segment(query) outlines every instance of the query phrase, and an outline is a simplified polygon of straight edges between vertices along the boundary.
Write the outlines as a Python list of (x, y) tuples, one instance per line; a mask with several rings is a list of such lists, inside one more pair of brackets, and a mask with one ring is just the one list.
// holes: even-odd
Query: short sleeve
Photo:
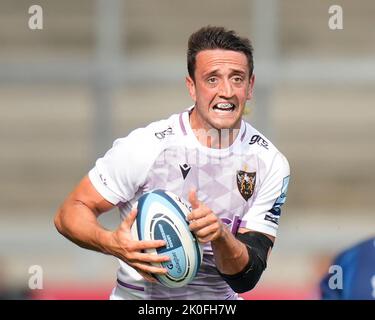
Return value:
[(113, 144), (112, 148), (106, 152), (104, 156), (96, 161), (95, 167), (90, 170), (89, 177), (96, 190), (107, 200), (116, 206), (120, 202), (126, 202), (132, 199), (137, 191), (143, 184), (147, 176), (148, 169), (152, 164), (157, 149), (154, 143), (148, 139), (147, 133), (145, 127), (134, 131), (125, 138), (117, 139)]
[(286, 199), (290, 175), (290, 170), (288, 161), (281, 153), (277, 152), (274, 157), (272, 162), (269, 167), (268, 171), (257, 192), (251, 206), (244, 216), (240, 227), (242, 227), (268, 234), (272, 236), (276, 236), (278, 227), (279, 220), (281, 213), (281, 206), (285, 203)]

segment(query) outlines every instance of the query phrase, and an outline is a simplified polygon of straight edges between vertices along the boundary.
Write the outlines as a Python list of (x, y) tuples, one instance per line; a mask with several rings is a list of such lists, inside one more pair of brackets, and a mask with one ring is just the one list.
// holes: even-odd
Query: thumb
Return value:
[(190, 190), (189, 195), (189, 201), (191, 204), (192, 205), (192, 209), (194, 209), (198, 208), (200, 204), (196, 194), (196, 190), (195, 189), (191, 189), (193, 190)]
[(129, 229), (132, 226), (136, 218), (137, 214), (137, 208), (135, 205), (130, 212), (125, 218), (123, 222), (123, 224), (127, 226)]

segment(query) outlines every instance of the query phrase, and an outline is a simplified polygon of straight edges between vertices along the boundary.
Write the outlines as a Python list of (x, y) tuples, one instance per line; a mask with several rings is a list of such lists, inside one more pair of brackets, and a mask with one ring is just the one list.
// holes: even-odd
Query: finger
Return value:
[(195, 216), (189, 224), (189, 228), (191, 231), (195, 231), (203, 228), (213, 224), (217, 221), (216, 217), (211, 218), (208, 216), (202, 218), (196, 219)]
[(216, 220), (216, 216), (212, 213), (211, 209), (210, 209), (204, 205), (202, 205), (198, 208), (193, 210), (188, 214), (187, 218), (189, 221), (207, 218), (210, 222), (214, 222)]
[(210, 236), (202, 237), (197, 237), (197, 239), (200, 243), (205, 244), (210, 242), (215, 239), (214, 238), (212, 235), (208, 235)]
[(160, 263), (170, 261), (170, 258), (167, 256), (163, 255), (159, 255), (151, 253), (141, 253), (137, 252), (132, 254), (132, 259), (139, 261), (153, 263)]
[(136, 251), (151, 249), (154, 249), (166, 246), (166, 241), (164, 240), (143, 240), (139, 241), (135, 241), (133, 245), (133, 250)]
[(146, 263), (135, 262), (137, 263), (131, 263), (130, 265), (135, 268), (147, 273), (164, 274), (168, 273), (167, 269), (161, 267), (157, 267)]
[(192, 207), (192, 209), (196, 209), (198, 208), (200, 204), (196, 194), (196, 190), (192, 189), (189, 192), (189, 202), (191, 203)]
[(202, 238), (206, 237), (210, 235), (214, 234), (220, 230), (220, 228), (219, 224), (212, 224), (214, 225), (210, 225), (193, 232), (195, 233), (197, 237)]
[(204, 244), (215, 240), (219, 238), (220, 234), (220, 232), (218, 229), (216, 232), (212, 232), (205, 235), (202, 233), (204, 235), (198, 236), (197, 234), (197, 239), (199, 242)]

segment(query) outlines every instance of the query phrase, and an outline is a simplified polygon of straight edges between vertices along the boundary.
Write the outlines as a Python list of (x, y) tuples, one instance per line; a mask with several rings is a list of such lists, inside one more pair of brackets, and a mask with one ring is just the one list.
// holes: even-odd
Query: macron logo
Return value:
[(179, 164), (184, 181), (186, 177), (191, 169), (191, 168), (188, 164), (184, 163), (186, 164), (180, 165)]

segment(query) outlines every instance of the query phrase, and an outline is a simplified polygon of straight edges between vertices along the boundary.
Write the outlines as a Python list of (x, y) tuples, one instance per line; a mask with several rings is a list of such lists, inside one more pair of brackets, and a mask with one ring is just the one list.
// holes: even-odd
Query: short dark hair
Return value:
[(249, 39), (240, 37), (232, 30), (228, 30), (223, 27), (207, 26), (200, 29), (191, 35), (188, 42), (187, 59), (187, 64), (189, 76), (195, 81), (194, 74), (196, 63), (196, 56), (200, 51), (214, 49), (220, 49), (236, 51), (244, 53), (247, 58), (249, 69), (249, 75), (252, 76), (254, 67), (253, 60), (253, 48)]

